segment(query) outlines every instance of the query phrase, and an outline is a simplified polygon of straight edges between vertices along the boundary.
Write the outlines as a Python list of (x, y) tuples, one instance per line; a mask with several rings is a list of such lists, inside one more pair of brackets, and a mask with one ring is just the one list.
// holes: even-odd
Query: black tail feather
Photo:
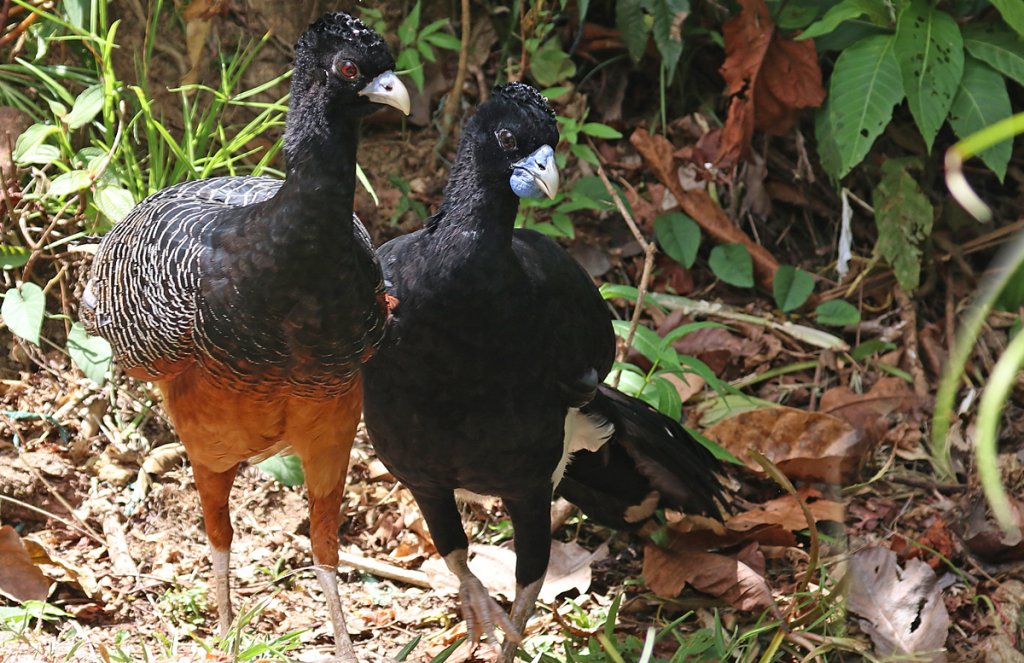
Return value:
[(592, 401), (580, 410), (589, 417), (607, 419), (614, 427), (614, 432), (606, 444), (597, 452), (577, 451), (556, 491), (583, 510), (591, 519), (611, 527), (626, 528), (638, 525), (638, 517), (654, 509), (652, 490), (661, 497), (656, 506), (667, 506), (686, 512), (720, 516), (720, 506), (725, 504), (723, 488), (716, 474), (721, 470), (718, 460), (676, 421), (662, 414), (645, 403), (605, 385), (601, 385)]

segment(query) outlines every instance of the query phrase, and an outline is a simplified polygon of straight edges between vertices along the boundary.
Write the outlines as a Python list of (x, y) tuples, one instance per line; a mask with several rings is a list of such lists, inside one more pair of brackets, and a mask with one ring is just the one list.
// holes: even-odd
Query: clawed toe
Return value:
[(480, 642), (482, 636), (487, 635), (487, 645), (500, 657), (502, 649), (496, 633), (498, 628), (505, 633), (504, 643), (519, 643), (523, 638), (499, 604), (492, 599), (486, 589), (478, 579), (470, 577), (460, 583), (460, 602), (461, 610), (466, 621), (469, 640), (475, 645)]

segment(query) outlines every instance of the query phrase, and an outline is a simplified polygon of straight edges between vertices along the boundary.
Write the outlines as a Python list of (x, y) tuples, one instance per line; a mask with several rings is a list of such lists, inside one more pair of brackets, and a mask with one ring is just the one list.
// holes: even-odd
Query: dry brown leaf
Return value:
[(752, 566), (764, 568), (764, 560), (755, 541), (749, 544), (734, 557), (691, 548), (680, 537), (670, 536), (670, 546), (665, 548), (650, 543), (645, 546), (643, 573), (645, 583), (654, 593), (668, 597), (678, 596), (686, 584), (725, 601), (737, 609), (751, 611), (774, 608), (774, 601), (766, 581)]
[(740, 0), (741, 12), (722, 25), (726, 56), (720, 71), (726, 82), (726, 92), (731, 98), (726, 121), (722, 131), (718, 154), (713, 156), (713, 161), (719, 168), (728, 169), (748, 154), (754, 128), (777, 135), (786, 134), (796, 122), (800, 109), (819, 106), (825, 95), (813, 40), (795, 42), (779, 35), (763, 0)]
[(186, 456), (185, 447), (179, 443), (172, 443), (156, 447), (149, 452), (142, 464), (142, 470), (148, 474), (156, 476), (160, 476), (177, 467), (181, 466)]
[(875, 646), (876, 653), (890, 661), (910, 661), (912, 653), (914, 661), (931, 661), (937, 663), (947, 660), (943, 649), (951, 623), (933, 570), (925, 563), (916, 559), (908, 560), (903, 570), (898, 567), (895, 552), (883, 547), (868, 547), (855, 552), (849, 563), (847, 604), (850, 611), (860, 617), (861, 626), (870, 636)]
[(0, 526), (0, 594), (19, 603), (29, 600), (44, 601), (48, 595), (51, 582), (33, 562), (17, 531), (9, 525)]
[(193, 84), (198, 82), (203, 49), (212, 26), (212, 19), (227, 12), (230, 5), (230, 0), (193, 0), (182, 12), (182, 16), (186, 23), (186, 48), (190, 70), (183, 76), (182, 84)]
[[(753, 509), (730, 518), (726, 523), (726, 527), (740, 533), (764, 525), (778, 525), (790, 531), (797, 531), (807, 529), (808, 523), (796, 497), (786, 494), (762, 504), (760, 508)], [(799, 492), (816, 522), (828, 520), (840, 523), (844, 522), (844, 504), (821, 498), (821, 493), (813, 488), (802, 487)]]
[(32, 123), (32, 117), (17, 108), (0, 106), (0, 178), (9, 178), (13, 176), (14, 166), (11, 155), (17, 139)]
[(879, 441), (889, 427), (888, 417), (895, 412), (907, 412), (916, 411), (920, 400), (904, 380), (894, 377), (880, 379), (867, 393), (859, 394), (853, 392), (847, 387), (838, 387), (828, 390), (822, 395), (818, 410), (849, 422), (854, 428), (864, 431), (873, 445)]
[(58, 558), (54, 558), (48, 550), (40, 543), (31, 539), (26, 538), (21, 540), (33, 564), (38, 566), (45, 564), (53, 566), (63, 571), (63, 578), (59, 572), (51, 574), (55, 581), (77, 585), (91, 599), (97, 591), (97, 579), (87, 567), (78, 567), (68, 562)]
[[(543, 586), (539, 595), (540, 600), (551, 604), (559, 594), (574, 589), (581, 593), (588, 591), (591, 581), (591, 563), (604, 558), (608, 553), (607, 546), (603, 544), (592, 553), (573, 542), (567, 543), (552, 541), (549, 563)], [(513, 550), (500, 546), (481, 544), (471, 544), (469, 566), (472, 571), (492, 595), (499, 594), (509, 599), (515, 597), (515, 554)], [(426, 574), (432, 588), (443, 594), (457, 594), (459, 590), (458, 578), (448, 570), (443, 560), (435, 557), (425, 561), (421, 568)]]
[(1010, 562), (1024, 559), (1024, 543), (1021, 539), (1019, 532), (1024, 529), (1024, 502), (1010, 494), (1011, 510), (1018, 528), (1018, 532), (1008, 534), (991, 518), (986, 499), (977, 491), (964, 496), (962, 505), (964, 516), (959, 527), (965, 546), (974, 554), (990, 562)]
[(698, 550), (710, 550), (726, 548), (755, 541), (761, 545), (774, 546), (796, 546), (797, 540), (793, 533), (775, 524), (753, 524), (748, 527), (732, 528), (716, 520), (702, 516), (686, 515), (674, 522), (670, 522), (669, 529), (674, 546)]
[(745, 462), (750, 469), (761, 473), (761, 467), (746, 456), (749, 449), (756, 449), (774, 463), (790, 478), (836, 484), (850, 483), (858, 474), (867, 451), (867, 437), (844, 421), (826, 414), (807, 412), (789, 407), (774, 407), (741, 413), (719, 422), (706, 431), (706, 435)]

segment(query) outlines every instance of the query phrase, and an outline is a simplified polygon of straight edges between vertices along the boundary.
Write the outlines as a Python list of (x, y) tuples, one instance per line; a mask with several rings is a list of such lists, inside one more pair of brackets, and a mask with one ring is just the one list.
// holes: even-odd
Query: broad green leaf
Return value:
[(104, 90), (101, 83), (88, 88), (77, 97), (71, 110), (64, 119), (69, 129), (74, 130), (92, 121), (102, 109), (104, 101)]
[(554, 86), (541, 91), (541, 95), (547, 99), (556, 99), (571, 90), (568, 86)]
[(41, 288), (36, 284), (29, 282), (10, 289), (6, 292), (0, 312), (7, 327), (16, 335), (34, 344), (39, 345), (40, 332), (45, 312), (45, 296)]
[(594, 166), (599, 166), (599, 159), (592, 149), (588, 145), (582, 144), (570, 145), (570, 152), (579, 159)]
[(125, 217), (135, 204), (132, 194), (127, 190), (113, 184), (105, 184), (97, 187), (93, 198), (94, 206), (112, 223), (116, 223)]
[(461, 49), (461, 41), (454, 36), (447, 33), (439, 32), (424, 37), (425, 41), (434, 46), (443, 49), (457, 51)]
[(434, 54), (433, 50), (427, 42), (422, 40), (417, 42), (416, 48), (424, 60), (432, 63), (436, 62), (436, 58)]
[(662, 377), (657, 375), (651, 380), (656, 390), (657, 398), (657, 404), (655, 407), (663, 414), (677, 421), (681, 418), (682, 401), (678, 391), (673, 383)]
[(709, 265), (712, 271), (719, 279), (734, 286), (747, 288), (754, 286), (752, 260), (749, 253), (744, 245), (737, 243), (719, 245), (713, 248), (709, 257)]
[(547, 40), (535, 53), (530, 63), (530, 73), (539, 85), (548, 87), (572, 77), (576, 72), (576, 67), (568, 55), (561, 47), (557, 39)]
[(641, 0), (616, 0), (616, 25), (632, 59), (636, 62), (640, 61), (644, 54), (648, 39), (649, 25), (643, 8), (645, 3)]
[(681, 212), (675, 212), (659, 215), (654, 222), (654, 230), (657, 241), (666, 254), (686, 268), (691, 268), (696, 258), (701, 239), (700, 229), (693, 219)]
[(861, 361), (875, 354), (886, 352), (899, 348), (896, 344), (878, 339), (871, 339), (853, 348), (850, 352), (850, 356), (857, 361)]
[(815, 134), (817, 145), (818, 157), (823, 168), (833, 180), (838, 180), (843, 172), (843, 165), (842, 158), (832, 122), (832, 94), (828, 94), (823, 103), (815, 112)]
[(930, 152), (935, 136), (947, 117), (962, 76), (964, 65), (963, 40), (959, 27), (953, 17), (925, 0), (911, 0), (899, 15), (895, 36), (894, 51), (899, 64), (904, 88), (912, 115)]
[(801, 40), (812, 38), (831, 33), (841, 24), (845, 22), (872, 12), (871, 0), (844, 0), (829, 9), (822, 18), (810, 25), (797, 36), (795, 40)]
[(841, 327), (854, 325), (860, 322), (861, 317), (857, 308), (847, 302), (840, 300), (830, 300), (819, 305), (816, 309), (815, 316), (818, 323), (830, 326)]
[(15, 267), (20, 267), (26, 264), (31, 254), (31, 250), (22, 246), (6, 245), (0, 244), (0, 268), (7, 269)]
[[(679, 369), (679, 358), (674, 348), (664, 345), (661, 338), (657, 333), (642, 325), (637, 325), (632, 341), (632, 347), (649, 361), (653, 363), (658, 363), (670, 368)], [(631, 322), (627, 320), (612, 320), (613, 331), (623, 340), (627, 339)]]
[(878, 237), (875, 249), (893, 268), (900, 287), (909, 294), (919, 286), (921, 253), (920, 244), (929, 236), (932, 227), (933, 211), (931, 204), (900, 160), (891, 159), (883, 164), (881, 180), (873, 192), (873, 201)]
[(99, 385), (103, 385), (112, 360), (112, 348), (105, 339), (94, 336), (89, 336), (81, 322), (75, 322), (72, 326), (67, 341), (67, 347), (69, 354), (74, 362), (85, 375)]
[(55, 197), (61, 197), (88, 188), (92, 183), (92, 179), (87, 171), (83, 170), (74, 170), (62, 174), (54, 179), (48, 191), (48, 194)]
[[(967, 57), (960, 86), (950, 111), (950, 123), (957, 135), (962, 139), (998, 121), (1010, 117), (1012, 110), (1005, 80), (1002, 76), (986, 64), (971, 57)], [(1008, 139), (980, 153), (980, 159), (1003, 181), (1012, 152), (1013, 139)]]
[(65, 0), (60, 4), (66, 16), (71, 24), (88, 32), (89, 27), (90, 7), (92, 4), (91, 0)]
[(420, 92), (423, 89), (424, 77), (423, 69), (419, 54), (417, 50), (413, 48), (409, 48), (401, 51), (396, 61), (396, 68), (402, 73), (404, 73), (411, 78)]
[(1019, 0), (992, 0), (992, 4), (996, 7), (1008, 25), (1019, 35), (1024, 37), (1024, 3)]
[(609, 126), (601, 123), (593, 122), (587, 122), (582, 125), (580, 130), (585, 134), (599, 138), (608, 139), (620, 139), (624, 136), (620, 132)]
[(56, 146), (49, 145), (44, 142), (50, 135), (58, 131), (55, 126), (43, 124), (36, 124), (31, 126), (18, 136), (12, 155), (12, 160), (19, 165), (38, 164), (48, 164), (57, 160), (61, 156)]
[(283, 485), (291, 487), (303, 485), (304, 481), (304, 475), (300, 460), (297, 456), (291, 455), (283, 456), (279, 454), (271, 457), (261, 462), (256, 465), (259, 469), (274, 478)]
[(986, 63), (996, 70), (1024, 86), (1024, 40), (1014, 32), (1001, 25), (991, 23), (987, 24), (977, 24), (973, 23), (963, 27), (964, 43), (969, 54)]
[(781, 4), (773, 17), (778, 28), (788, 31), (805, 28), (817, 18), (822, 8), (822, 4), (817, 0), (791, 0)]
[(422, 28), (419, 33), (420, 38), (428, 36), (438, 31), (449, 23), (449, 19), (445, 18), (438, 19), (430, 23)]
[(398, 37), (402, 46), (409, 46), (414, 42), (419, 25), (421, 8), (420, 0), (417, 1), (412, 10), (401, 23), (397, 30)]
[(780, 265), (776, 272), (773, 283), (773, 293), (775, 301), (779, 308), (785, 312), (791, 311), (803, 305), (814, 290), (814, 281), (812, 275), (804, 270), (788, 265)]
[(653, 7), (653, 22), (652, 31), (654, 40), (666, 69), (666, 80), (671, 82), (683, 50), (682, 25), (690, 10), (689, 0), (658, 0)]
[(874, 142), (891, 120), (894, 108), (904, 97), (899, 67), (894, 51), (894, 38), (888, 35), (880, 35), (863, 39), (844, 51), (837, 59), (831, 78), (828, 104), (829, 114), (828, 121), (839, 158), (839, 169), (832, 174), (839, 180), (862, 161)]

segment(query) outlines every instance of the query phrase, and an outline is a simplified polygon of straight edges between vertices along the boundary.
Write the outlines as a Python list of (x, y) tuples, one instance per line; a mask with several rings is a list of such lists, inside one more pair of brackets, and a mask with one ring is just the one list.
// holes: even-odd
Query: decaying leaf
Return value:
[(230, 0), (194, 0), (182, 11), (182, 16), (186, 23), (186, 47), (190, 69), (182, 79), (182, 84), (193, 84), (198, 82), (203, 49), (212, 26), (212, 19), (216, 16), (225, 14), (230, 6)]
[[(559, 594), (574, 589), (581, 593), (588, 591), (591, 581), (591, 564), (608, 555), (607, 545), (602, 545), (592, 553), (577, 544), (552, 541), (549, 564), (539, 599), (545, 602), (553, 602)], [(515, 597), (515, 552), (502, 546), (470, 544), (469, 567), (492, 595), (499, 594), (509, 599)], [(425, 561), (421, 568), (426, 574), (432, 588), (443, 594), (458, 594), (459, 580), (447, 568), (442, 559), (436, 557)]]
[(45, 601), (49, 593), (50, 581), (34, 563), (26, 549), (20, 536), (14, 528), (8, 525), (0, 526), (0, 594), (19, 603), (30, 600)]
[(725, 555), (692, 548), (686, 539), (671, 534), (668, 546), (662, 547), (652, 543), (645, 546), (643, 573), (645, 584), (656, 594), (669, 597), (678, 596), (686, 584), (725, 601), (737, 609), (748, 611), (767, 609), (776, 609), (768, 584), (762, 575), (764, 568), (764, 559), (756, 542), (750, 543), (734, 556)]
[(764, 0), (740, 0), (741, 12), (722, 25), (727, 56), (720, 71), (726, 82), (726, 93), (731, 97), (726, 122), (723, 128), (718, 153), (713, 162), (720, 168), (728, 169), (748, 153), (754, 128), (776, 135), (786, 134), (796, 122), (799, 110), (820, 106), (825, 96), (815, 47), (812, 40), (797, 42), (779, 35)]
[(857, 551), (850, 560), (848, 574), (848, 609), (860, 617), (861, 627), (870, 635), (878, 655), (892, 661), (945, 661), (944, 647), (950, 622), (934, 572), (926, 563), (916, 559), (908, 560), (904, 569), (899, 569), (896, 553), (884, 547), (869, 547)]
[(14, 166), (11, 155), (18, 136), (32, 124), (32, 118), (26, 113), (16, 108), (4, 106), (0, 108), (0, 177), (8, 178), (13, 176)]
[(868, 448), (866, 436), (846, 422), (830, 415), (809, 412), (787, 407), (775, 407), (740, 413), (717, 423), (704, 433), (743, 461), (750, 469), (761, 473), (761, 467), (746, 456), (749, 449), (757, 449), (780, 468), (790, 478), (836, 484), (850, 483), (858, 474)]
[(846, 387), (831, 388), (822, 395), (819, 405), (819, 412), (840, 418), (865, 434), (873, 444), (881, 439), (890, 425), (888, 417), (895, 412), (909, 412), (918, 406), (918, 398), (903, 379), (893, 377), (880, 379), (867, 393), (858, 394)]
[[(775, 524), (791, 531), (801, 531), (809, 526), (797, 499), (788, 493), (778, 498), (768, 501), (759, 507), (737, 515), (729, 519), (725, 525), (731, 530), (738, 531), (748, 530), (760, 526)], [(844, 507), (842, 503), (824, 499), (819, 491), (805, 486), (798, 490), (816, 521), (827, 521), (844, 522)]]

